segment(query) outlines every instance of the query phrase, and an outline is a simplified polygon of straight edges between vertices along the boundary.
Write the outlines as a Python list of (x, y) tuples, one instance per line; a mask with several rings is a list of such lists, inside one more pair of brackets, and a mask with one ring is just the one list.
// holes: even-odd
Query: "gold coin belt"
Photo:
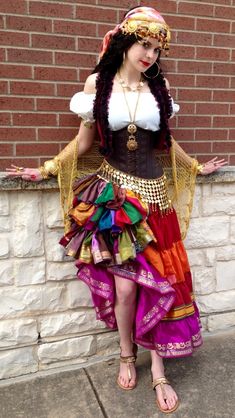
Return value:
[(156, 211), (159, 209), (161, 213), (167, 213), (172, 211), (172, 205), (170, 200), (167, 195), (166, 176), (164, 175), (155, 179), (146, 179), (134, 176), (119, 170), (110, 165), (105, 159), (97, 171), (98, 177), (106, 181), (114, 183), (121, 187), (131, 190), (141, 197), (141, 199), (149, 205), (152, 211)]

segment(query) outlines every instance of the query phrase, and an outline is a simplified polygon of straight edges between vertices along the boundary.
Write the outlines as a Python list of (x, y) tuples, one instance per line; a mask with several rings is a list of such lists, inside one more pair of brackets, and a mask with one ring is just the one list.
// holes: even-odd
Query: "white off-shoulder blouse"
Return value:
[[(160, 110), (153, 95), (149, 92), (142, 92), (140, 96), (136, 112), (135, 123), (138, 127), (148, 130), (155, 131), (159, 130), (160, 120)], [(112, 93), (109, 102), (109, 125), (111, 130), (116, 131), (126, 127), (130, 122), (130, 117), (126, 102), (123, 93)], [(93, 109), (95, 94), (87, 94), (83, 92), (77, 92), (72, 98), (70, 102), (70, 110), (86, 121), (91, 123), (95, 122), (93, 115)], [(138, 92), (128, 92), (126, 95), (130, 109), (135, 109)], [(175, 103), (172, 98), (173, 111), (172, 118), (179, 110), (179, 105)]]

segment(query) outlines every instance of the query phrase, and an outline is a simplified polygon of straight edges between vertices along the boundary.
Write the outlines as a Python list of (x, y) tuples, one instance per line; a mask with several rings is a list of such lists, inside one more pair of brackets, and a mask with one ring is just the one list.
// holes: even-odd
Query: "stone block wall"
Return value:
[[(86, 364), (103, 359), (107, 356), (119, 352), (117, 333), (106, 329), (103, 323), (96, 321), (95, 315), (86, 285), (76, 279), (76, 270), (72, 261), (66, 257), (58, 241), (63, 232), (57, 184), (55, 180), (45, 181), (40, 184), (27, 183), (0, 178), (0, 342), (0, 379), (17, 376), (57, 367)], [(187, 238), (185, 242), (193, 274), (195, 291), (202, 318), (204, 332), (213, 332), (235, 326), (235, 171), (231, 167), (214, 176), (198, 179), (190, 228)]]

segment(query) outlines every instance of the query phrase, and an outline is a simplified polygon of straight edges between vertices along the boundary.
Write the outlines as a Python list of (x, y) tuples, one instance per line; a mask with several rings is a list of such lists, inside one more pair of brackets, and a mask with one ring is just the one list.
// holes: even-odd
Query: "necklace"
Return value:
[(124, 97), (128, 110), (130, 119), (130, 123), (127, 127), (127, 129), (129, 136), (126, 145), (128, 150), (131, 151), (135, 151), (138, 147), (138, 143), (135, 135), (137, 131), (137, 127), (135, 123), (135, 118), (140, 96), (140, 87), (138, 90), (138, 94), (134, 111), (133, 115), (132, 117), (130, 109), (126, 95), (125, 89), (122, 85)]
[(143, 86), (144, 85), (144, 81), (142, 80), (142, 76), (140, 79), (137, 85), (133, 87), (128, 85), (122, 77), (121, 79), (121, 76), (119, 72), (118, 72), (117, 76), (119, 84), (121, 85), (123, 89), (127, 89), (133, 92), (140, 90)]

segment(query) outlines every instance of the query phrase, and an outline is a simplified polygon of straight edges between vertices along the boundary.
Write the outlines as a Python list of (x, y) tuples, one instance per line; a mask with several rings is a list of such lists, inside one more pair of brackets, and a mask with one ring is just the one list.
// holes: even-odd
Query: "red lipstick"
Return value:
[(150, 66), (150, 63), (140, 60), (140, 61), (143, 65), (147, 67)]

